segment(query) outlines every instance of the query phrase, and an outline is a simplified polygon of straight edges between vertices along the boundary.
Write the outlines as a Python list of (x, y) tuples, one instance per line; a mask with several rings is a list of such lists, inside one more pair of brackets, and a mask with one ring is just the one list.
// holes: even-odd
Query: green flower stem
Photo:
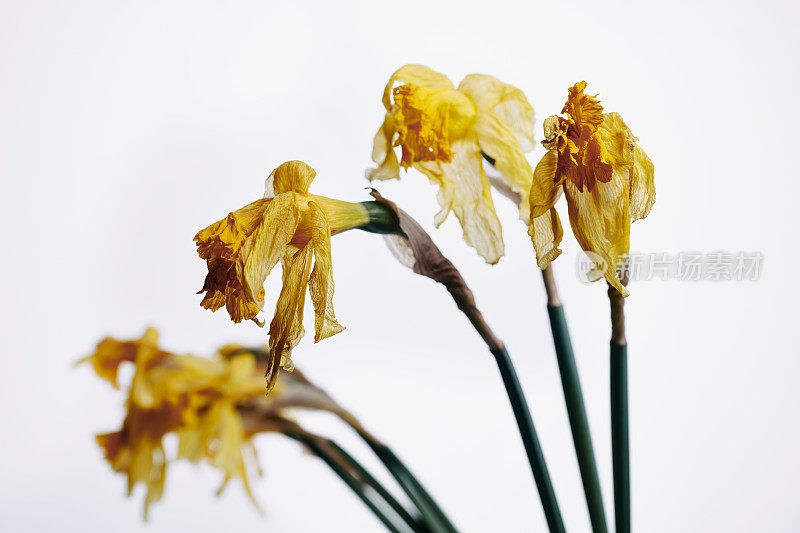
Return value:
[[(406, 521), (405, 525), (396, 524), (398, 518), (393, 518), (386, 512), (388, 507), (393, 508), (392, 504), (383, 499), (382, 506), (370, 492), (369, 487), (382, 496), (381, 492), (372, 487), (364, 480), (360, 480), (349, 471), (342, 462), (346, 462), (349, 466), (353, 466), (348, 459), (342, 456), (337, 457), (326, 448), (324, 440), (308, 435), (294, 433), (287, 435), (302, 443), (315, 455), (323, 460), (353, 491), (387, 528), (392, 533), (424, 532), (425, 530), (421, 528), (412, 520), (410, 524)], [(405, 522), (403, 515), (398, 517)], [(328, 445), (333, 441), (327, 441)], [(354, 462), (356, 461), (349, 457)]]
[(444, 257), (426, 232), (404, 212), (373, 191), (373, 196), (380, 202), (362, 202), (370, 217), (370, 223), (360, 228), (375, 233), (403, 235), (407, 238), (415, 260), (413, 271), (430, 278), (445, 286), (459, 309), (464, 313), (496, 359), (512, 408), (533, 474), (550, 532), (563, 533), (565, 529), (541, 447), (522, 388), (513, 365), (504, 345), (491, 329), (476, 306), (473, 294), (454, 265)]
[(569, 420), (592, 527), (594, 533), (607, 533), (608, 529), (595, 457), (583, 396), (563, 307), (559, 298), (551, 266), (547, 266), (542, 272), (547, 298), (547, 307)]
[(619, 345), (612, 341), (610, 345), (610, 366), (611, 412), (612, 450), (616, 533), (630, 533), (631, 528), (630, 507), (630, 476), (629, 453), (628, 402), (627, 377), (627, 345)]
[[(611, 311), (612, 335), (610, 343), (610, 391), (611, 413), (612, 453), (616, 533), (631, 533), (629, 435), (627, 353), (627, 342), (625, 334), (624, 297), (614, 288), (609, 286), (608, 293)], [(620, 280), (627, 286), (628, 277), (624, 273)]]
[(507, 392), (538, 490), (543, 507), (546, 520), (550, 532), (564, 533), (565, 529), (560, 511), (543, 453), (521, 385), (512, 362), (506, 349), (502, 347), (501, 349), (492, 349), (491, 352), (495, 357), (504, 384)]
[(374, 437), (362, 431), (358, 431), (360, 435), (393, 476), (420, 512), (433, 533), (457, 533), (457, 529), (423, 486), (389, 447), (379, 442)]

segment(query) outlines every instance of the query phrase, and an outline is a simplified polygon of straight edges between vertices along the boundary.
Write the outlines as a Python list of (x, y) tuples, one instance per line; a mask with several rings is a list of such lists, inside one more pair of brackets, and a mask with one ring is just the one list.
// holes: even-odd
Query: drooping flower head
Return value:
[[(170, 456), (195, 462), (204, 461), (224, 472), (224, 479), (218, 495), (232, 478), (240, 479), (253, 503), (258, 507), (248, 482), (254, 473), (261, 475), (252, 438), (258, 433), (271, 432), (291, 433), (304, 430), (291, 419), (285, 410), (298, 408), (330, 411), (361, 432), (365, 431), (356, 419), (320, 389), (309, 382), (299, 371), (282, 379), (268, 398), (263, 395), (263, 370), (269, 351), (264, 349), (251, 349), (230, 345), (221, 348), (213, 358), (174, 354), (158, 348), (158, 332), (150, 327), (141, 339), (128, 341), (105, 338), (93, 354), (81, 361), (91, 363), (97, 374), (118, 388), (117, 373), (122, 363), (133, 363), (135, 371), (126, 403), (126, 414), (121, 430), (96, 436), (96, 438), (113, 470), (127, 475), (129, 497), (137, 483), (145, 485), (144, 515), (147, 519), (150, 504), (161, 499)], [(165, 448), (164, 438), (169, 434), (178, 435), (178, 449), (170, 455)]]
[(112, 338), (103, 339), (94, 354), (83, 360), (91, 363), (98, 375), (118, 387), (116, 374), (120, 365), (125, 362), (134, 363), (135, 369), (126, 404), (127, 413), (121, 429), (111, 433), (97, 435), (97, 441), (114, 470), (128, 475), (128, 495), (139, 482), (147, 487), (144, 510), (146, 519), (150, 504), (160, 499), (163, 493), (168, 460), (162, 441), (167, 434), (174, 433), (179, 437), (178, 456), (195, 462), (205, 460), (225, 473), (225, 479), (220, 491), (231, 478), (240, 478), (252, 500), (247, 473), (252, 470), (252, 443), (237, 409), (255, 398), (263, 398), (263, 382), (256, 370), (254, 357), (244, 354), (231, 359), (210, 359), (170, 353), (158, 348), (158, 332), (150, 327), (141, 339), (122, 342)]
[[(399, 168), (416, 168), (439, 186), (438, 200), (442, 210), (434, 218), (438, 227), (453, 210), (462, 226), (465, 240), (490, 264), (497, 263), (504, 252), (501, 227), (496, 214), (490, 190), (491, 185), (509, 189), (519, 197), (520, 218), (527, 223), (529, 211), (528, 196), (531, 180), (531, 170), (524, 153), (534, 148), (533, 129), (534, 111), (521, 91), (490, 76), (477, 74), (468, 75), (456, 89), (448, 78), (424, 66), (406, 65), (394, 73), (387, 84), (382, 98), (386, 113), (383, 125), (375, 137), (372, 158), (379, 166), (366, 172), (369, 180), (399, 178)], [(498, 182), (492, 183), (483, 170), (483, 154), (492, 160), (503, 178)], [(399, 162), (394, 150), (399, 145), (402, 156)]]
[(595, 278), (603, 277), (623, 295), (629, 295), (616, 273), (629, 252), (630, 222), (647, 216), (655, 201), (654, 168), (650, 159), (637, 144), (638, 140), (617, 113), (605, 113), (596, 96), (585, 95), (586, 82), (582, 81), (570, 88), (567, 102), (562, 111), (563, 116), (551, 116), (543, 122), (545, 139), (542, 143), (548, 150), (535, 169), (530, 194), (530, 220), (529, 233), (532, 238), (539, 266), (543, 269), (562, 252), (558, 247), (564, 232), (554, 205), (563, 191), (566, 196), (571, 227), (578, 242), (595, 264)]
[(280, 260), (283, 268), (283, 285), (269, 330), (269, 343), (271, 358), (266, 371), (268, 393), (274, 385), (279, 365), (292, 371), (291, 351), (304, 334), (302, 320), (306, 289), (310, 292), (315, 312), (315, 343), (345, 329), (335, 318), (332, 301), (334, 288), (332, 269), (330, 237), (336, 233), (364, 225), (370, 221), (363, 205), (334, 200), (310, 194), (309, 187), (316, 174), (311, 167), (300, 161), (290, 161), (279, 166), (268, 176), (265, 197), (231, 213), (225, 218), (200, 231), (195, 237), (200, 257), (207, 261), (208, 273), (201, 291), (206, 293), (201, 305), (214, 311), (225, 306), (233, 321), (253, 320), (262, 325), (255, 317), (263, 307), (265, 296), (264, 283), (268, 275)]

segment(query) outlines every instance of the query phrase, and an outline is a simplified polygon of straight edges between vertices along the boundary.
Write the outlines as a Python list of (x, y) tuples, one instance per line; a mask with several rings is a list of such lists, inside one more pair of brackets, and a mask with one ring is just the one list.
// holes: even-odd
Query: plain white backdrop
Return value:
[[(372, 139), (384, 116), (379, 97), (391, 72), (408, 62), (424, 63), (458, 82), (466, 73), (488, 73), (524, 90), (537, 112), (537, 139), (544, 118), (561, 110), (568, 86), (585, 78), (609, 111), (620, 111), (655, 164), (658, 199), (649, 218), (632, 226), (632, 249), (650, 252), (761, 251), (765, 259), (759, 282), (634, 282), (627, 304), (629, 326), (633, 525), (638, 532), (788, 532), (800, 529), (797, 312), (797, 162), (798, 10), (792, 2), (417, 2), (44, 2), (0, 2), (0, 225), (2, 232), (0, 307), (0, 530), (28, 532), (149, 531), (380, 531), (380, 524), (327, 468), (278, 435), (258, 438), (264, 476), (253, 484), (266, 515), (257, 514), (236, 482), (215, 499), (220, 473), (178, 462), (170, 468), (164, 499), (153, 507), (149, 525), (141, 522), (142, 491), (124, 498), (124, 479), (107, 466), (92, 436), (121, 424), (123, 398), (85, 368), (71, 368), (103, 336), (138, 337), (149, 324), (160, 328), (165, 349), (206, 355), (225, 342), (262, 343), (267, 332), (198, 306), (205, 268), (191, 239), (197, 230), (262, 195), (264, 176), (284, 160), (302, 159), (318, 170), (313, 192), (352, 201), (363, 201)], [(544, 518), (504, 392), (490, 354), (442, 288), (398, 265), (377, 236), (352, 231), (333, 239), (336, 311), (347, 331), (317, 345), (306, 337), (294, 354), (295, 362), (405, 458), (463, 531), (545, 531)], [(545, 312), (544, 293), (526, 231), (507, 200), (496, 198), (508, 253), (492, 268), (463, 243), (455, 218), (434, 230), (435, 189), (414, 170), (398, 182), (379, 184), (379, 189), (416, 217), (466, 276), (485, 315), (508, 347), (525, 386), (569, 532), (590, 530)], [(608, 310), (604, 284), (584, 285), (574, 275), (578, 248), (567, 230), (563, 255), (555, 264), (587, 403), (609, 519), (613, 517), (608, 400)], [(369, 456), (343, 427), (323, 415), (308, 415), (301, 420)], [(534, 165), (543, 152), (541, 146), (528, 157)]]

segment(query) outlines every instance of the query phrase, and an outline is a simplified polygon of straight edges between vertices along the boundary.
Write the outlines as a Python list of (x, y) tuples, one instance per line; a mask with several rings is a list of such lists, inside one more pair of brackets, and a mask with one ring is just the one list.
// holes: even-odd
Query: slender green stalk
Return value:
[(377, 480), (354, 458), (334, 441), (328, 441), (328, 443), (354, 470), (356, 474), (360, 477), (380, 495), (394, 510), (400, 517), (416, 531), (423, 532), (427, 532), (428, 528), (418, 524), (418, 522), (394, 497), (381, 483)]
[[(521, 386), (510, 358), (502, 342), (489, 327), (475, 303), (474, 296), (458, 270), (441, 252), (424, 229), (405, 212), (373, 190), (372, 195), (379, 202), (362, 202), (369, 215), (369, 223), (361, 228), (366, 231), (388, 234), (394, 233), (406, 237), (407, 251), (413, 258), (412, 270), (416, 273), (428, 277), (444, 285), (458, 307), (466, 316), (484, 341), (495, 358), (508, 395), (533, 474), (550, 531), (560, 533), (565, 532), (563, 522), (543, 454)], [(392, 210), (387, 215), (386, 209)]]
[(414, 504), (420, 511), (425, 521), (434, 533), (456, 533), (457, 529), (424, 487), (389, 447), (379, 442), (374, 437), (360, 430), (358, 434), (362, 437), (393, 476)]
[(604, 533), (608, 531), (596, 462), (581, 386), (562, 303), (559, 298), (551, 265), (542, 271), (547, 297), (547, 307), (570, 425), (573, 440), (593, 531), (597, 533)]
[(547, 305), (565, 400), (572, 434), (592, 527), (594, 533), (608, 533), (607, 525), (595, 456), (582, 391), (563, 308), (560, 304), (556, 305)]
[[(298, 434), (290, 434), (289, 436), (302, 443), (313, 453), (324, 461), (353, 491), (386, 527), (391, 533), (406, 533), (410, 530), (419, 531), (413, 527), (405, 527), (396, 523), (396, 519), (391, 518), (379, 504), (375, 501), (367, 489), (368, 485), (358, 479), (350, 472), (345, 467), (340, 460), (335, 457), (322, 446), (318, 439), (311, 436)], [(384, 501), (385, 504), (392, 505)]]
[(610, 347), (610, 376), (612, 449), (614, 492), (616, 533), (630, 533), (631, 528), (630, 507), (630, 475), (629, 452), (628, 403), (627, 376), (627, 345), (619, 345), (611, 340)]
[(549, 531), (564, 533), (565, 529), (543, 453), (522, 388), (512, 362), (506, 349), (503, 347), (498, 350), (491, 350), (495, 358), (512, 407), (513, 411), (539, 493), (548, 526)]
[[(624, 298), (616, 289), (609, 285), (608, 293), (611, 311), (612, 334), (610, 344), (610, 389), (613, 475), (616, 533), (630, 533), (631, 527), (629, 436), (627, 357), (627, 342), (625, 334)], [(628, 281), (627, 270), (623, 269), (620, 279), (624, 286)]]

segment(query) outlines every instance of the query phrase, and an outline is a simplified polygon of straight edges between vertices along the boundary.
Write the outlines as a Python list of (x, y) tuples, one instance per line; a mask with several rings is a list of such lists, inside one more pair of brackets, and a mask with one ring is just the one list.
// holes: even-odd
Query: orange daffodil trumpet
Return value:
[(544, 121), (544, 146), (548, 150), (535, 168), (530, 193), (530, 221), (529, 232), (536, 252), (538, 265), (543, 269), (562, 252), (558, 247), (564, 233), (554, 206), (562, 192), (566, 196), (571, 227), (581, 247), (595, 264), (594, 278), (603, 277), (624, 296), (629, 295), (616, 273), (629, 253), (630, 222), (647, 217), (655, 201), (654, 168), (650, 159), (637, 144), (637, 140), (618, 113), (605, 113), (596, 96), (585, 95), (586, 82), (582, 81), (570, 88), (568, 100), (562, 111), (565, 116), (552, 116)]
[[(529, 212), (528, 198), (532, 172), (524, 154), (533, 148), (534, 111), (521, 91), (490, 76), (477, 74), (467, 75), (456, 89), (447, 77), (424, 66), (407, 64), (392, 75), (385, 88), (382, 102), (387, 111), (383, 124), (375, 137), (372, 158), (379, 166), (366, 172), (369, 180), (399, 178), (399, 168), (416, 168), (439, 186), (438, 199), (441, 209), (434, 220), (438, 227), (453, 210), (461, 225), (465, 240), (490, 264), (496, 264), (504, 253), (501, 226), (496, 214), (490, 190), (490, 181), (483, 169), (483, 154), (491, 158), (502, 177), (498, 186), (509, 189), (519, 197), (520, 218), (527, 224)], [(402, 154), (399, 162), (394, 151), (395, 146), (401, 146)]]
[(316, 174), (310, 166), (300, 161), (290, 161), (277, 167), (267, 179), (265, 197), (231, 213), (225, 218), (198, 232), (195, 239), (200, 257), (207, 261), (208, 271), (201, 293), (206, 292), (200, 305), (214, 311), (225, 306), (233, 321), (252, 320), (263, 326), (255, 317), (263, 307), (265, 298), (264, 281), (277, 263), (282, 261), (283, 285), (269, 330), (270, 360), (266, 368), (267, 393), (274, 387), (279, 365), (292, 371), (291, 351), (304, 334), (302, 321), (307, 287), (315, 310), (315, 343), (344, 330), (335, 317), (332, 300), (334, 291), (330, 239), (331, 235), (366, 225), (369, 221), (367, 210), (362, 204), (344, 202), (310, 194), (309, 187)]

